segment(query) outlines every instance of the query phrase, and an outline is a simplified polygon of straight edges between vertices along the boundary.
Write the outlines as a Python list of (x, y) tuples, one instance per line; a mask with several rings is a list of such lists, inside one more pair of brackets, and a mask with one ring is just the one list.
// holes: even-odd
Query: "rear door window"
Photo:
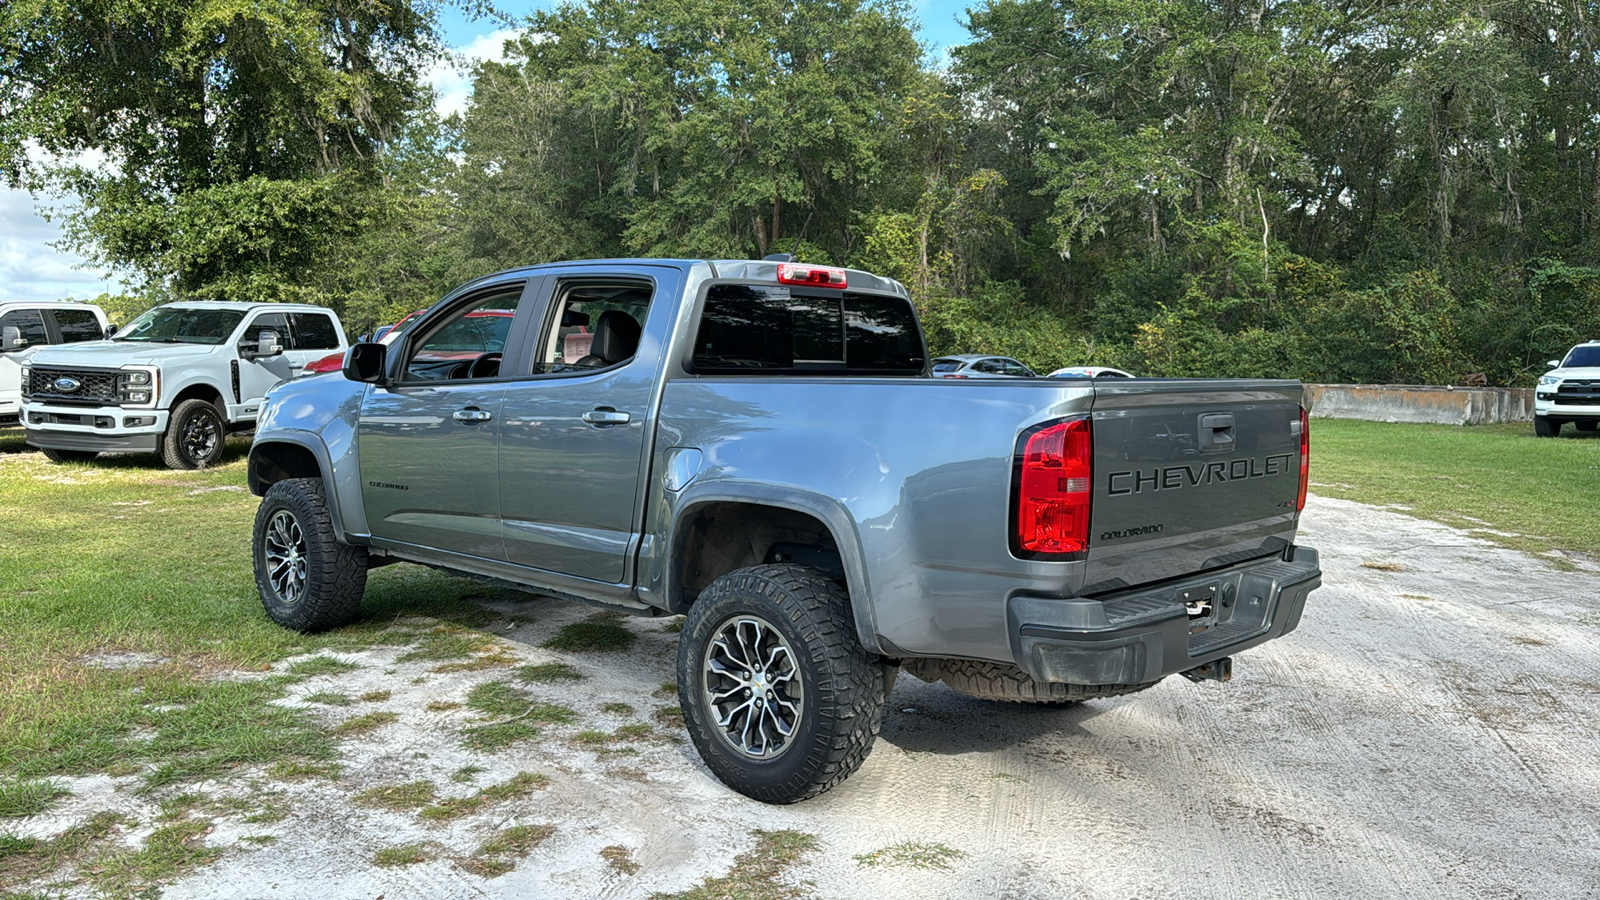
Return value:
[(57, 309), (50, 312), (60, 332), (63, 344), (104, 339), (105, 335), (98, 319), (91, 311), (78, 309)]
[(794, 372), (888, 375), (921, 375), (927, 363), (922, 335), (910, 303), (901, 297), (830, 291), (801, 292), (780, 286), (715, 284), (707, 294), (694, 344), (693, 369), (704, 373), (779, 374)]
[(292, 335), (292, 344), (290, 349), (303, 350), (328, 350), (337, 349), (339, 345), (338, 331), (330, 315), (319, 313), (298, 312), (289, 314), (289, 323)]

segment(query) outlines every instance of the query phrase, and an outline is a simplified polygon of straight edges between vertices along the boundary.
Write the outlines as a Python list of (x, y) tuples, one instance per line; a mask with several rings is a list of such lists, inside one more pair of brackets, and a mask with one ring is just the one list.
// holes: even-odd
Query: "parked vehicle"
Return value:
[(1018, 361), (1008, 357), (973, 354), (939, 357), (933, 361), (931, 374), (935, 377), (964, 379), (971, 378), (1000, 378), (1037, 377), (1033, 371)]
[[(404, 317), (396, 324), (381, 326), (370, 336), (364, 335), (363, 339), (370, 337), (370, 342), (390, 343), (412, 323), (427, 310), (417, 310)], [(322, 374), (341, 371), (343, 365), (346, 349), (341, 349), (307, 364), (302, 371), (303, 375)]]
[(310, 305), (230, 302), (188, 302), (155, 307), (137, 318), (111, 339), (46, 349), (33, 357), (23, 379), (25, 439), (55, 461), (84, 460), (106, 451), (155, 451), (171, 469), (194, 469), (211, 465), (221, 457), (227, 432), (252, 428), (268, 389), (299, 374), (306, 363), (348, 343), (339, 320), (329, 309)]
[[(1276, 380), (1021, 379), (938, 383), (928, 378), (925, 341), (904, 287), (866, 272), (768, 261), (629, 260), (550, 264), (490, 275), (453, 291), (394, 343), (352, 346), (341, 378), (297, 379), (269, 394), (249, 457), (248, 486), (263, 499), (255, 521), (253, 558), (259, 597), (275, 622), (306, 632), (354, 621), (371, 567), (401, 560), (647, 616), (685, 614), (677, 661), (679, 697), (690, 737), (712, 773), (739, 792), (766, 802), (792, 802), (827, 791), (857, 769), (872, 747), (892, 677), (901, 668), (980, 698), (1057, 704), (1142, 691), (1172, 674), (1227, 680), (1232, 655), (1292, 631), (1320, 574), (1316, 551), (1294, 544), (1308, 479), (1308, 425), (1299, 382)], [(1179, 429), (1192, 453), (1157, 464), (1123, 461), (1123, 443)], [(462, 346), (453, 336), (482, 309), (513, 314), (503, 347)]]
[(1071, 366), (1053, 370), (1047, 377), (1056, 378), (1130, 378), (1135, 377), (1130, 373), (1112, 367), (1094, 366)]
[(92, 304), (67, 301), (25, 302), (0, 302), (0, 426), (19, 424), (22, 398), (22, 371), (35, 354), (49, 346), (99, 340), (106, 337), (111, 327), (103, 310)]
[(1551, 437), (1558, 435), (1563, 424), (1571, 422), (1578, 431), (1593, 432), (1600, 423), (1600, 341), (1591, 341), (1572, 347), (1562, 360), (1549, 360), (1550, 371), (1538, 379), (1535, 395), (1534, 427), (1537, 437)]

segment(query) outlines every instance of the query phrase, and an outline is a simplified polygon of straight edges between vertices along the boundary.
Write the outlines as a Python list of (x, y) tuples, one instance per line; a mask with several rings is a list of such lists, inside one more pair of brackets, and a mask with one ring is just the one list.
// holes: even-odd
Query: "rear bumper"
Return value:
[[(1008, 625), (1016, 664), (1036, 681), (1082, 684), (1132, 684), (1149, 682), (1211, 662), (1284, 635), (1298, 625), (1308, 593), (1322, 584), (1317, 551), (1298, 546), (1291, 561), (1273, 558), (1109, 596), (1065, 599), (1014, 595), (1008, 603)], [(1210, 598), (1210, 615), (1192, 618), (1187, 603), (1196, 598)]]

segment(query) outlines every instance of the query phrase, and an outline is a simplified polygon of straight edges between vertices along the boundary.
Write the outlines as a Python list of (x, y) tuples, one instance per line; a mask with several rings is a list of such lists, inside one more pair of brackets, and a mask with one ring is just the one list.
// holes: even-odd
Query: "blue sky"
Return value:
[[(52, 300), (67, 297), (89, 299), (106, 292), (117, 293), (121, 288), (114, 278), (86, 264), (78, 256), (53, 249), (50, 244), (60, 239), (59, 227), (38, 215), (36, 207), (65, 205), (60, 199), (30, 197), (27, 193), (0, 188), (0, 300)], [(957, 21), (965, 18), (965, 9), (981, 0), (912, 0), (911, 5), (921, 20), (921, 39), (940, 56), (950, 47), (966, 42), (967, 34)], [(447, 40), (468, 60), (498, 56), (504, 24), (488, 19), (470, 20), (453, 7), (442, 10), (441, 20)], [(461, 68), (442, 64), (431, 73), (443, 109), (463, 109), (470, 83)], [(535, 10), (556, 5), (548, 0), (533, 2), (498, 2), (500, 10), (520, 19)]]

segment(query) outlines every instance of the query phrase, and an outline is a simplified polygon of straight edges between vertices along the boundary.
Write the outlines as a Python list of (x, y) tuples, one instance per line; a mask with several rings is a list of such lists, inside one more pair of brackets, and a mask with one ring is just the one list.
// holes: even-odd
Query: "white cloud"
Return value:
[(451, 56), (437, 61), (424, 75), (436, 92), (435, 107), (441, 116), (465, 112), (472, 88), (471, 76), (474, 63), (489, 60), (497, 61), (504, 58), (504, 43), (522, 34), (521, 29), (501, 29), (474, 38), (464, 46), (455, 48)]
[(118, 290), (116, 283), (98, 270), (79, 267), (85, 264), (81, 257), (49, 246), (61, 238), (60, 228), (37, 214), (34, 197), (26, 192), (0, 188), (0, 300), (56, 300), (68, 297), (83, 299)]

